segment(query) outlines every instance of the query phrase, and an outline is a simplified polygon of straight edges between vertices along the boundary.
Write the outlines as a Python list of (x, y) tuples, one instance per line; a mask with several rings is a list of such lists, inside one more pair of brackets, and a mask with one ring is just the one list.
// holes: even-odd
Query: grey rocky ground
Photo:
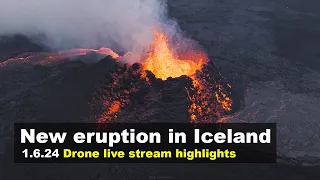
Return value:
[(279, 141), (277, 150), (284, 156), (307, 160), (314, 159), (310, 163), (317, 163), (320, 158), (320, 120), (319, 116), (320, 96), (320, 86), (319, 77), (320, 57), (318, 48), (320, 44), (320, 14), (316, 8), (320, 5), (318, 1), (267, 1), (262, 0), (252, 1), (245, 0), (215, 1), (210, 0), (206, 1), (181, 1), (173, 3), (172, 10), (172, 15), (178, 19), (181, 27), (206, 48), (211, 58), (228, 79), (234, 79), (234, 87), (239, 97), (243, 97), (239, 112), (228, 119), (232, 121), (243, 120), (251, 122), (276, 122), (278, 126)]
[[(318, 165), (320, 157), (320, 121), (318, 109), (320, 105), (320, 72), (320, 55), (317, 51), (320, 44), (320, 14), (318, 10), (320, 2), (313, 0), (306, 2), (299, 0), (284, 0), (280, 2), (275, 0), (230, 0), (226, 1), (220, 0), (171, 0), (169, 2), (170, 16), (176, 18), (183, 31), (201, 44), (218, 67), (219, 71), (225, 76), (232, 85), (236, 103), (235, 112), (226, 118), (231, 122), (242, 120), (252, 122), (276, 122), (278, 126), (278, 150), (286, 162), (302, 165)], [(318, 167), (305, 167), (280, 164), (275, 165), (237, 164), (114, 164), (73, 164), (69, 165), (51, 164), (14, 165), (12, 161), (12, 123), (22, 121), (36, 121), (40, 120), (55, 121), (77, 120), (88, 114), (86, 104), (89, 100), (95, 84), (99, 83), (100, 77), (108, 73), (115, 64), (107, 60), (105, 65), (101, 64), (92, 67), (81, 63), (73, 63), (50, 67), (36, 66), (16, 66), (12, 68), (0, 69), (0, 115), (1, 119), (0, 142), (0, 171), (6, 179), (115, 179), (209, 179), (216, 178), (239, 179), (320, 179)], [(182, 80), (169, 80), (166, 97), (158, 99), (157, 91), (151, 91), (146, 97), (146, 103), (135, 102), (127, 111), (135, 111), (141, 118), (160, 117), (169, 120), (183, 119), (187, 116), (184, 112), (185, 100), (185, 94), (175, 93), (183, 90), (179, 84)], [(34, 50), (40, 50), (38, 46), (32, 46), (31, 50), (22, 47), (17, 51)], [(124, 119), (131, 116), (124, 111)], [(2, 55), (10, 58), (10, 53)]]

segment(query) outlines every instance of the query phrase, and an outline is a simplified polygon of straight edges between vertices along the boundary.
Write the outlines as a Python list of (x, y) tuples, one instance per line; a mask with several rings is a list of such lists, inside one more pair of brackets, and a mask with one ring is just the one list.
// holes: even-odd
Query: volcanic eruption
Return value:
[[(182, 53), (176, 52), (174, 48), (170, 43), (163, 31), (158, 31), (154, 29), (153, 32), (154, 33), (153, 42), (150, 46), (147, 52), (134, 62), (140, 62), (130, 66), (126, 64), (126, 69), (122, 70), (116, 70), (112, 75), (112, 82), (100, 92), (101, 96), (95, 98), (95, 102), (100, 102), (97, 121), (100, 122), (106, 122), (117, 118), (120, 110), (130, 103), (130, 97), (133, 93), (138, 91), (143, 86), (152, 86), (152, 82), (150, 82), (150, 72), (157, 78), (164, 81), (168, 78), (177, 78), (183, 76), (188, 76), (191, 83), (185, 87), (189, 102), (188, 113), (189, 113), (191, 122), (212, 122), (216, 120), (226, 112), (231, 111), (232, 102), (227, 91), (225, 91), (219, 79), (212, 74), (212, 70), (208, 64), (209, 60), (204, 52), (194, 49), (187, 49)], [(0, 67), (6, 66), (19, 63), (28, 63), (46, 65), (61, 62), (65, 59), (77, 56), (83, 56), (90, 52), (96, 52), (96, 53), (110, 56), (121, 63), (121, 57), (128, 55), (120, 56), (110, 48), (91, 49), (77, 48), (55, 52), (25, 53), (17, 57), (9, 59), (0, 63)], [(144, 80), (145, 83), (142, 83), (138, 80)], [(231, 87), (228, 83), (227, 87)]]
[[(230, 94), (224, 89), (232, 87), (228, 84), (224, 85), (216, 73), (206, 54), (201, 49), (190, 46), (183, 46), (189, 42), (184, 42), (187, 38), (178, 38), (177, 42), (173, 43), (174, 35), (181, 34), (175, 21), (166, 17), (167, 9), (165, 2), (156, 0), (138, 1), (120, 0), (116, 2), (100, 1), (82, 1), (78, 3), (71, 3), (66, 1), (58, 0), (53, 3), (40, 1), (37, 3), (40, 8), (35, 9), (27, 5), (24, 9), (18, 8), (13, 4), (8, 4), (8, 7), (1, 12), (15, 19), (11, 21), (4, 21), (0, 18), (6, 26), (0, 32), (5, 34), (9, 32), (26, 34), (33, 38), (38, 33), (44, 33), (47, 37), (44, 43), (57, 49), (58, 44), (67, 45), (73, 47), (101, 47), (97, 40), (103, 41), (106, 46), (97, 49), (89, 48), (75, 48), (64, 50), (45, 52), (27, 52), (15, 57), (0, 62), (0, 68), (18, 64), (26, 64), (53, 65), (77, 56), (84, 56), (90, 52), (110, 56), (124, 67), (118, 68), (110, 75), (111, 82), (106, 82), (95, 94), (93, 98), (97, 122), (106, 122), (118, 118), (119, 112), (130, 103), (130, 96), (141, 89), (154, 86), (155, 80), (165, 81), (169, 78), (187, 77), (189, 83), (184, 87), (188, 98), (188, 111), (191, 122), (213, 122), (231, 110), (232, 102)], [(115, 42), (126, 54), (122, 56), (117, 54), (111, 42)], [(20, 19), (23, 15), (30, 15), (30, 18)], [(130, 7), (124, 13), (123, 9), (124, 5)], [(33, 12), (33, 14), (23, 12)], [(115, 14), (106, 14), (111, 12)]]

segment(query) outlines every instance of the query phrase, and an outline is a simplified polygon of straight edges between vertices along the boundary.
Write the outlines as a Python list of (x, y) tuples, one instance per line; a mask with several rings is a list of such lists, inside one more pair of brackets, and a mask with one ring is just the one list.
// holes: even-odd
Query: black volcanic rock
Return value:
[(137, 63), (134, 63), (132, 66), (133, 69), (136, 70), (140, 69), (142, 67), (141, 64)]
[(110, 74), (116, 65), (115, 60), (109, 57), (106, 57), (97, 63), (90, 65), (83, 65), (71, 66), (71, 64), (79, 64), (79, 61), (73, 61), (75, 62), (68, 61), (59, 65), (60, 72), (59, 77), (62, 77), (62, 80), (58, 83), (53, 83), (49, 84), (44, 87), (44, 92), (46, 97), (44, 102), (47, 102), (43, 111), (43, 115), (46, 120), (51, 121), (59, 121), (63, 122), (78, 121), (90, 115), (91, 111), (90, 111), (88, 103), (92, 98), (93, 93), (102, 80), (104, 79), (106, 75)]
[(40, 45), (33, 42), (30, 39), (23, 35), (14, 35), (10, 36), (0, 36), (0, 62), (1, 62), (11, 57), (24, 52), (37, 51), (41, 51), (45, 49), (45, 48)]
[(106, 56), (107, 55), (100, 54), (93, 51), (90, 51), (86, 53), (86, 55), (75, 58), (76, 61), (80, 61), (85, 63), (88, 64), (93, 64), (99, 62), (100, 60), (105, 58)]

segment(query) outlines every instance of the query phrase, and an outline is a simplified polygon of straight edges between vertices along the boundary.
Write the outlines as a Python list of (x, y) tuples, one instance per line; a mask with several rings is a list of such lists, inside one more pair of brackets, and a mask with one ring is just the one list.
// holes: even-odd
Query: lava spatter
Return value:
[(119, 67), (113, 72), (111, 77), (106, 78), (106, 82), (104, 82), (100, 88), (95, 92), (92, 105), (92, 109), (96, 111), (93, 113), (98, 115), (97, 120), (98, 123), (102, 123), (111, 121), (118, 118), (119, 113), (121, 112), (121, 108), (127, 106), (130, 102), (130, 98), (133, 93), (137, 92), (140, 88), (144, 86), (148, 86), (147, 82), (141, 80), (141, 73), (142, 71), (140, 65), (135, 64), (127, 68), (126, 67), (122, 68)]
[(202, 70), (195, 75), (190, 77), (192, 81), (191, 85), (185, 90), (187, 91), (190, 103), (188, 113), (189, 111), (191, 122), (206, 122), (206, 123), (210, 122), (214, 122), (223, 116), (227, 112), (231, 111), (232, 101), (230, 97), (229, 98), (229, 93), (225, 90), (217, 79), (217, 77), (212, 72), (213, 70), (208, 71), (209, 66), (207, 64)]

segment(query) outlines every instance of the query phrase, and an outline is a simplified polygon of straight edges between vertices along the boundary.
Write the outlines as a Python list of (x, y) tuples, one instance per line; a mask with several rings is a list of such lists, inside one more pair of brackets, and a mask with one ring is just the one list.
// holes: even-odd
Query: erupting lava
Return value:
[(181, 60), (176, 57), (173, 53), (173, 51), (169, 48), (169, 44), (165, 34), (154, 31), (154, 41), (150, 48), (148, 56), (145, 60), (142, 61), (142, 65), (144, 70), (149, 70), (158, 78), (165, 80), (169, 77), (175, 78), (179, 77), (183, 75), (192, 76), (196, 73), (197, 70), (201, 70), (203, 66), (207, 61), (207, 58), (203, 54), (197, 53), (189, 54), (192, 60)]

